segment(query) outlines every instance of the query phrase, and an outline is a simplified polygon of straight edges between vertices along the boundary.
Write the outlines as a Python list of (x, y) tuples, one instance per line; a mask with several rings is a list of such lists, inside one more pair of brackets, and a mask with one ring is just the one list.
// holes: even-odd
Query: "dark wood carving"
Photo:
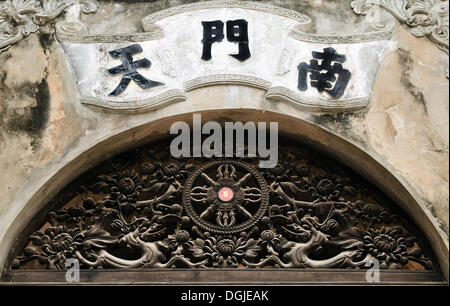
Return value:
[(30, 235), (28, 243), (13, 260), (11, 265), (12, 269), (66, 269), (66, 259), (77, 258), (83, 269), (98, 268), (285, 268), (369, 268), (368, 262), (377, 258), (382, 269), (433, 270), (433, 262), (424, 255), (415, 229), (392, 205), (361, 179), (334, 161), (304, 147), (291, 145), (289, 140), (280, 152), (279, 164), (273, 169), (258, 169), (258, 159), (174, 159), (169, 156), (168, 143), (153, 144), (127, 153), (108, 161), (91, 171), (96, 174), (75, 188), (79, 191), (51, 210), (41, 228)]

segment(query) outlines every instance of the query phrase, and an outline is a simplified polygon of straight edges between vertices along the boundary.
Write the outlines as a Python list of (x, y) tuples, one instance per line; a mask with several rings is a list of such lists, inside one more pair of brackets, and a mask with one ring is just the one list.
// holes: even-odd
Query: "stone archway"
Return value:
[[(256, 112), (252, 110), (233, 109), (219, 112), (215, 111), (201, 112), (205, 120), (276, 121), (280, 122), (280, 130), (285, 134), (311, 146), (315, 149), (336, 158), (345, 164), (351, 165), (354, 170), (358, 172), (382, 190), (405, 211), (424, 233), (438, 258), (439, 264), (445, 274), (446, 268), (446, 247), (445, 242), (440, 233), (420, 204), (398, 178), (393, 175), (386, 166), (379, 162), (372, 156), (355, 145), (335, 135), (306, 121), (273, 112)], [(171, 123), (182, 120), (189, 122), (191, 113), (156, 120), (110, 137), (78, 155), (68, 163), (30, 197), (27, 199), (27, 203), (17, 215), (3, 241), (9, 241), (10, 246), (37, 213), (45, 207), (46, 202), (66, 185), (86, 170), (99, 163), (105, 156), (110, 156), (127, 149), (136, 147), (148, 141), (149, 136), (154, 139), (162, 138), (163, 134), (155, 135), (154, 132), (169, 129)]]

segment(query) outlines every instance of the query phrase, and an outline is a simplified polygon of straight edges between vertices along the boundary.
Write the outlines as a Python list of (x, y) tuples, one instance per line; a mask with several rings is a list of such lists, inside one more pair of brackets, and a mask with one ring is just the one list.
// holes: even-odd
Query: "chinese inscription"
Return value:
[[(342, 64), (347, 60), (346, 56), (338, 53), (333, 47), (323, 48), (323, 52), (312, 51), (313, 60), (312, 58), (309, 63), (303, 62), (298, 65), (298, 90), (305, 91), (308, 89), (308, 75), (310, 82), (310, 86), (316, 88), (320, 93), (325, 92), (329, 94), (332, 98), (337, 99), (343, 96), (351, 76), (351, 72), (344, 68)], [(143, 89), (147, 89), (166, 84), (148, 79), (139, 73), (136, 69), (145, 68), (150, 68), (152, 64), (151, 61), (145, 58), (137, 60), (132, 60), (135, 54), (143, 52), (142, 47), (138, 44), (134, 44), (130, 46), (108, 52), (111, 57), (122, 60), (122, 64), (106, 70), (113, 75), (122, 74), (122, 78), (119, 84), (108, 96), (118, 96), (124, 92), (132, 80)], [(242, 62), (250, 58), (251, 54), (249, 49), (248, 24), (243, 18), (237, 20), (227, 21), (226, 25), (227, 29), (226, 34), (228, 42), (237, 42), (239, 45), (239, 53), (229, 55)], [(216, 21), (202, 22), (203, 28), (203, 37), (202, 41), (203, 47), (202, 60), (210, 60), (212, 57), (211, 53), (212, 45), (223, 41), (225, 37), (224, 31), (225, 23), (217, 19)]]
[[(298, 85), (298, 89), (301, 91), (306, 91), (308, 87), (307, 80), (308, 72), (310, 73), (311, 87), (315, 87), (320, 92), (327, 92), (332, 97), (336, 99), (341, 97), (343, 95), (349, 81), (351, 74), (349, 70), (343, 68), (342, 63), (346, 61), (346, 55), (338, 54), (334, 48), (328, 47), (330, 48), (325, 48), (323, 53), (319, 52), (312, 52), (313, 60), (311, 60), (309, 65), (303, 61), (298, 67), (299, 72)], [(320, 65), (318, 60), (322, 60)], [(337, 74), (339, 78), (335, 78)]]
[[(249, 47), (248, 26), (248, 22), (243, 19), (227, 21), (227, 40), (230, 42), (237, 42), (239, 45), (239, 50), (238, 54), (229, 54), (233, 57), (242, 62), (248, 60), (251, 56)], [(212, 59), (211, 51), (213, 43), (219, 43), (223, 41), (224, 37), (224, 23), (217, 19), (216, 21), (202, 22), (203, 28), (203, 37), (202, 41), (203, 45), (203, 50), (201, 59), (207, 61)]]
[(143, 52), (142, 47), (138, 44), (133, 44), (133, 45), (119, 49), (115, 50), (109, 52), (110, 56), (116, 59), (122, 59), (122, 64), (113, 68), (107, 69), (107, 72), (113, 75), (123, 74), (122, 78), (119, 84), (108, 96), (117, 96), (124, 92), (132, 80), (142, 88), (147, 89), (157, 86), (164, 85), (164, 83), (159, 82), (150, 80), (146, 78), (136, 71), (139, 68), (147, 68), (151, 67), (151, 61), (145, 58), (133, 62), (133, 55), (139, 53)]

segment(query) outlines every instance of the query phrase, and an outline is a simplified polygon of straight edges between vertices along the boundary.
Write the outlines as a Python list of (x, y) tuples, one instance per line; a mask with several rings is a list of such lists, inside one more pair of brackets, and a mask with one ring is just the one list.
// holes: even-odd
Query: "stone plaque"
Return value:
[(94, 35), (74, 33), (57, 24), (57, 36), (63, 47), (74, 76), (82, 103), (116, 111), (148, 111), (171, 103), (185, 101), (187, 91), (203, 86), (218, 84), (242, 84), (266, 89), (266, 98), (273, 102), (286, 101), (313, 111), (348, 111), (363, 108), (367, 105), (376, 74), (391, 34), (389, 31), (349, 36), (323, 36), (310, 34), (303, 30), (311, 21), (309, 17), (297, 12), (253, 2), (231, 1), (212, 1), (189, 4), (172, 8), (149, 15), (142, 20), (143, 33), (112, 35)]

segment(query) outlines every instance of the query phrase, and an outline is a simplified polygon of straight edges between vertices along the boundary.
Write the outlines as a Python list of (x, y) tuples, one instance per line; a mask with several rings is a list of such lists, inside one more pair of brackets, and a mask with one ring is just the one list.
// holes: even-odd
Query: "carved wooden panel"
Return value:
[(428, 249), (419, 232), (393, 203), (363, 179), (335, 161), (291, 140), (282, 140), (279, 161), (275, 169), (258, 169), (258, 158), (222, 159), (173, 159), (169, 152), (169, 141), (153, 144), (130, 151), (105, 162), (75, 181), (49, 203), (45, 218), (12, 251), (10, 269), (49, 269), (64, 270), (67, 258), (77, 258), (82, 269), (97, 268), (118, 269), (141, 268), (265, 268), (280, 269), (323, 268), (362, 269), (370, 267), (369, 262), (377, 259), (382, 269), (435, 270)]

